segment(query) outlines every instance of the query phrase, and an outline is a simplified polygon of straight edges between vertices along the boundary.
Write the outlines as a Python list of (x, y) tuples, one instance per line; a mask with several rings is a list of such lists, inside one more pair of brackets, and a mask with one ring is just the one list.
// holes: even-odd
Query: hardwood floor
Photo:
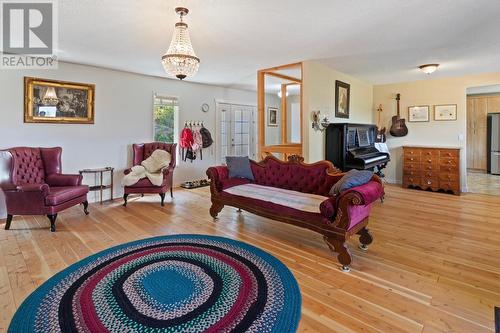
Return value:
[(56, 233), (49, 233), (47, 219), (43, 217), (15, 217), (10, 231), (0, 230), (0, 331), (5, 331), (16, 308), (29, 293), (58, 271), (91, 254), (117, 244), (151, 236), (181, 233), (199, 233), (225, 236), (253, 244), (273, 254), (289, 267), (300, 284), (303, 302), (300, 332), (421, 332), (426, 333), (449, 332), (494, 332), (494, 305), (500, 305), (500, 197), (470, 194), (458, 196), (410, 190), (388, 185), (385, 204), (375, 203), (369, 226), (374, 236), (374, 242), (366, 253), (357, 249), (357, 239), (351, 240), (349, 245), (354, 255), (351, 273), (343, 273), (319, 234), (263, 218), (228, 207), (223, 210), (218, 221), (214, 222), (207, 212), (210, 204), (208, 189), (174, 191), (175, 199), (160, 208), (158, 196), (131, 197), (126, 208), (120, 206), (121, 200), (102, 206), (93, 203), (90, 207), (91, 213), (87, 218), (78, 206), (60, 214)]

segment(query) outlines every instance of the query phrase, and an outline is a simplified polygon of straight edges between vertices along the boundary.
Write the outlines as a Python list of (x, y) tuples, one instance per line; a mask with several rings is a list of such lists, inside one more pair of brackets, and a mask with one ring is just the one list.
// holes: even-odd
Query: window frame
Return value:
[[(164, 94), (153, 92), (152, 105), (152, 140), (156, 142), (156, 131), (155, 112), (155, 108), (158, 104), (156, 102), (157, 99), (166, 100), (171, 100), (174, 108), (174, 120), (173, 125), (174, 123), (173, 136), (173, 142), (165, 142), (168, 143), (178, 143), (179, 137), (179, 111), (180, 113), (179, 97), (168, 94)], [(159, 104), (162, 105), (167, 105), (165, 104)]]

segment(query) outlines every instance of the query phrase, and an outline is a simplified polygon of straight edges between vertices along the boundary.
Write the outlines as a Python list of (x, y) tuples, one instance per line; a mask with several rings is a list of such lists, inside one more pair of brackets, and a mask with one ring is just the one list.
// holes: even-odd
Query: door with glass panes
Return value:
[(256, 155), (255, 128), (255, 119), (256, 107), (252, 106), (235, 104), (221, 103), (218, 107), (220, 123), (220, 161), (225, 163), (225, 156), (248, 156), (252, 159), (255, 159)]

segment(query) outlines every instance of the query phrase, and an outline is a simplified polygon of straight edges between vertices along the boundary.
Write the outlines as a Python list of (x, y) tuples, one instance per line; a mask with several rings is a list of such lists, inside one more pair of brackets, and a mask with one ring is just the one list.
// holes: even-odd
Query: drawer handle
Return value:
[(430, 177), (432, 176), (432, 173), (428, 173), (427, 176)]
[(431, 181), (427, 181), (427, 184), (430, 185), (433, 183)]
[(452, 171), (452, 170), (451, 166), (449, 169), (448, 167), (448, 171)]
[(428, 159), (428, 162), (431, 163), (433, 161), (430, 159)]
[(410, 181), (413, 182), (413, 178), (409, 178)]
[(446, 154), (451, 157), (452, 156), (451, 153)]
[(449, 159), (448, 164), (451, 164), (453, 162), (450, 160)]
[(415, 158), (410, 158), (411, 161), (415, 160), (413, 159)]

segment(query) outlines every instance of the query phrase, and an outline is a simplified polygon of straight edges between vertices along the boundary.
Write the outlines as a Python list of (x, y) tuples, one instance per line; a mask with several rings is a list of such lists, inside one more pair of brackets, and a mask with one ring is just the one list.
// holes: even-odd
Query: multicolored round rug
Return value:
[(8, 332), (240, 332), (295, 332), (300, 318), (301, 296), (296, 280), (288, 269), (278, 259), (253, 246), (226, 238), (200, 235), (175, 235), (146, 239), (114, 247), (96, 254), (76, 263), (52, 277), (29, 296), (14, 315)]

